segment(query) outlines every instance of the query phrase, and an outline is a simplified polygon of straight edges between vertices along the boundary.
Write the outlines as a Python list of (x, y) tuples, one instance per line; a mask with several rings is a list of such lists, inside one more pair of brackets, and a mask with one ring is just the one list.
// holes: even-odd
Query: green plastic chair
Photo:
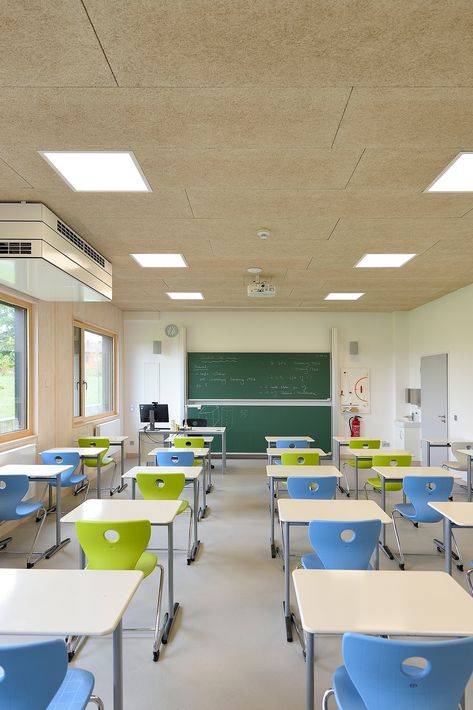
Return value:
[[(145, 500), (178, 500), (185, 486), (185, 474), (180, 472), (172, 473), (150, 473), (145, 471), (136, 473), (136, 481), (139, 489), (142, 495)], [(182, 500), (178, 512), (178, 516), (187, 510), (190, 512), (188, 535), (187, 558), (187, 564), (190, 565), (191, 561), (191, 533), (193, 517), (195, 513), (187, 500)]]
[[(355, 441), (350, 439), (349, 445), (349, 449), (359, 449), (363, 448), (372, 449), (379, 449), (381, 446), (381, 440), (364, 439), (360, 438)], [(346, 472), (346, 467), (347, 465), (355, 469), (355, 459), (349, 459), (343, 464), (344, 470), (343, 472), (346, 484), (346, 489), (347, 497), (350, 497), (350, 488), (348, 478)], [(372, 462), (370, 459), (365, 461), (358, 461), (358, 470), (365, 469), (370, 469), (372, 466)]]
[[(100, 448), (105, 448), (108, 450), (100, 454), (100, 466), (102, 468), (113, 463), (114, 468), (110, 484), (109, 492), (111, 497), (119, 487), (114, 487), (114, 481), (116, 472), (117, 464), (115, 460), (107, 455), (110, 444), (110, 439), (106, 438), (85, 438), (78, 438), (78, 446), (82, 448), (89, 448), (93, 447)], [(83, 464), (90, 468), (96, 468), (97, 463), (95, 459), (84, 459)]]
[[(190, 449), (205, 448), (205, 442), (203, 437), (176, 437), (173, 441), (174, 447), (179, 448), (188, 448)], [(193, 466), (200, 466), (204, 465), (203, 457), (197, 458), (195, 456)]]
[[(412, 461), (412, 457), (409, 453), (404, 455), (390, 455), (392, 456), (382, 455), (374, 456), (372, 460), (372, 467), (377, 466), (411, 466)], [(368, 478), (364, 485), (365, 495), (368, 500), (368, 495), (367, 486), (370, 485), (374, 490), (381, 491), (382, 487), (382, 478), (378, 475), (374, 478)], [(398, 482), (391, 482), (385, 481), (385, 491), (400, 491), (403, 489), (403, 485), (402, 481)]]
[(163, 630), (160, 626), (160, 620), (164, 573), (164, 567), (158, 563), (157, 556), (146, 551), (151, 535), (151, 523), (147, 520), (138, 520), (134, 521), (76, 521), (76, 533), (87, 560), (87, 570), (138, 570), (148, 577), (156, 567), (160, 570), (156, 616), (153, 641), (153, 660), (158, 661)]
[(308, 450), (307, 453), (283, 453), (281, 456), (281, 465), (319, 465), (320, 459), (319, 453)]

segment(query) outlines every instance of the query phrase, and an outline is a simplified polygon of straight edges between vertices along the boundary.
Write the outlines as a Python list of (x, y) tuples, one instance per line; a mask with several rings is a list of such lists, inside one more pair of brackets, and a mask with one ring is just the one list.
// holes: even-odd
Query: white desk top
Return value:
[(8, 464), (0, 467), (0, 475), (25, 475), (29, 478), (54, 478), (72, 467), (69, 465), (55, 465), (33, 464)]
[(323, 466), (322, 465), (314, 466), (310, 465), (306, 466), (282, 465), (267, 465), (266, 468), (267, 476), (280, 479), (285, 479), (290, 476), (307, 477), (322, 477), (335, 476), (339, 479), (342, 475), (336, 467), (331, 465)]
[(269, 443), (271, 442), (275, 442), (279, 440), (305, 441), (309, 442), (313, 442), (315, 441), (312, 437), (308, 436), (291, 436), (286, 435), (282, 436), (264, 436), (265, 440)]
[(374, 466), (373, 469), (378, 474), (386, 479), (402, 480), (406, 476), (433, 477), (431, 476), (452, 477), (452, 472), (440, 467), (414, 466)]
[(422, 441), (427, 443), (431, 445), (432, 446), (443, 446), (448, 447), (450, 444), (450, 440), (443, 438), (435, 438), (431, 437), (433, 438), (422, 438)]
[(361, 500), (325, 500), (287, 499), (278, 499), (279, 518), (281, 522), (300, 523), (307, 523), (314, 519), (323, 520), (355, 521), (373, 519), (379, 519), (384, 524), (389, 524), (393, 521), (374, 500), (365, 501)]
[(92, 440), (107, 439), (110, 441), (110, 445), (119, 445), (123, 443), (124, 441), (128, 440), (129, 437), (124, 435), (114, 436), (109, 436), (103, 435), (105, 436), (91, 436), (83, 437)]
[(459, 453), (463, 454), (471, 458), (472, 456), (473, 458), (473, 449), (469, 448), (471, 449), (459, 449), (458, 452)]
[(297, 570), (292, 573), (303, 628), (310, 633), (342, 634), (346, 632), (373, 634), (432, 636), (473, 636), (473, 598), (451, 577), (443, 572), (419, 571), (361, 571)]
[(267, 456), (278, 457), (282, 455), (282, 454), (291, 453), (302, 455), (307, 454), (312, 454), (317, 453), (321, 456), (326, 456), (326, 452), (319, 448), (279, 448), (271, 447), (266, 449)]
[(193, 451), (195, 458), (206, 457), (209, 452), (209, 448), (178, 447), (174, 448), (164, 447), (156, 447), (148, 452), (148, 456), (154, 456), (158, 453), (164, 452), (167, 453), (177, 451), (175, 452), (186, 451)]
[(126, 478), (136, 478), (136, 473), (153, 474), (161, 473), (170, 474), (183, 473), (187, 481), (191, 481), (194, 480), (200, 476), (203, 470), (203, 466), (189, 466), (185, 467), (163, 466), (134, 466), (121, 477)]
[(60, 519), (62, 523), (74, 523), (78, 521), (111, 521), (148, 520), (154, 525), (164, 525), (172, 523), (177, 515), (182, 501), (178, 500), (122, 500), (88, 499)]
[(181, 428), (180, 432), (192, 432), (196, 433), (199, 432), (205, 434), (221, 434), (226, 432), (226, 427), (185, 427)]
[(455, 525), (468, 527), (473, 526), (473, 502), (461, 502), (450, 501), (446, 502), (441, 502), (429, 503), (428, 505), (455, 524)]
[[(172, 443), (176, 437), (187, 438), (189, 437), (182, 437), (182, 436), (179, 432), (175, 432), (177, 433), (171, 434), (165, 439), (165, 443)], [(210, 444), (214, 441), (214, 437), (212, 436), (205, 436), (203, 437), (199, 437), (204, 439), (204, 443), (206, 444)], [(189, 448), (191, 447), (187, 447), (185, 448)]]
[(375, 449), (362, 448), (358, 449), (350, 448), (346, 454), (355, 458), (373, 458), (373, 456), (388, 456), (405, 455), (409, 455), (410, 452), (402, 450), (386, 447), (383, 448)]
[[(348, 445), (350, 441), (355, 441), (355, 440), (360, 437), (339, 436), (334, 436), (333, 435), (332, 440), (336, 441), (339, 443), (344, 445)], [(371, 438), (381, 438), (379, 437), (368, 437)]]
[(44, 451), (43, 453), (50, 453), (73, 452), (78, 453), (81, 458), (97, 458), (102, 453), (108, 451), (108, 448), (96, 447), (58, 447), (56, 448), (51, 448)]
[(60, 569), (0, 569), (0, 635), (18, 634), (50, 636), (83, 635), (103, 635), (111, 633), (117, 625), (143, 578), (143, 573), (139, 571), (103, 571)]

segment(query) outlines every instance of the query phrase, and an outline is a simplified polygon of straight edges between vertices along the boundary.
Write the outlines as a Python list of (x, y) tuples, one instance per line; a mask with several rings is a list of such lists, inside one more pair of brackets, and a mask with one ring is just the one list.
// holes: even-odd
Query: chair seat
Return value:
[(43, 507), (43, 503), (41, 501), (29, 500), (18, 503), (16, 507), (16, 513), (18, 518), (26, 517), (38, 511)]
[(94, 687), (94, 676), (87, 670), (69, 668), (61, 685), (53, 699), (47, 707), (47, 710), (84, 710), (87, 706)]
[(467, 470), (466, 466), (462, 465), (460, 462), (452, 461), (447, 461), (442, 464), (443, 469), (444, 468), (453, 469), (451, 470), (466, 472)]
[[(63, 483), (61, 480), (61, 487), (72, 487), (78, 485), (83, 482), (87, 480), (87, 475), (78, 474), (77, 475), (71, 476), (71, 477), (67, 483)], [(56, 479), (54, 479), (50, 482), (52, 487), (56, 487)]]
[[(358, 469), (370, 469), (372, 466), (372, 460), (367, 461), (363, 460), (359, 460), (358, 463)], [(355, 460), (353, 459), (348, 459), (346, 463), (350, 466), (354, 468), (355, 468)]]
[[(385, 491), (397, 491), (402, 490), (402, 482), (396, 483), (398, 482), (385, 482)], [(382, 483), (381, 478), (375, 477), (377, 478), (368, 478), (367, 483), (377, 490), (382, 490)]]
[(156, 566), (157, 562), (157, 556), (152, 553), (144, 552), (139, 559), (135, 566), (136, 570), (142, 571), (145, 577), (149, 576), (154, 570)]
[(394, 510), (396, 510), (402, 515), (409, 518), (415, 517), (416, 512), (414, 507), (412, 504), (408, 503), (404, 503), (400, 504), (397, 504), (394, 508)]
[[(304, 569), (326, 569), (323, 564), (319, 557), (314, 553), (306, 554), (301, 557), (301, 563)], [(367, 569), (372, 570), (371, 564), (369, 564)]]
[(184, 500), (182, 501), (178, 511), (178, 514), (180, 514), (186, 510), (189, 506), (189, 505), (188, 501)]
[[(97, 464), (97, 463), (96, 459), (84, 459), (83, 464), (84, 462), (84, 465), (90, 468), (96, 468)], [(101, 467), (103, 467), (110, 464), (115, 463), (114, 459), (108, 457), (104, 457), (101, 461)]]
[(367, 710), (366, 706), (352, 682), (346, 670), (345, 666), (339, 666), (335, 672), (333, 678), (333, 688), (335, 692), (335, 696), (339, 710)]

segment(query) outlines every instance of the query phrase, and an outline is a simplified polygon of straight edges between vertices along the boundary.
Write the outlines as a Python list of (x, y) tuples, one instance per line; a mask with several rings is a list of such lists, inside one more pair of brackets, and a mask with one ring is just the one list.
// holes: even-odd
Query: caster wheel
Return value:
[(404, 571), (405, 569), (405, 564), (401, 563), (399, 563), (399, 568)]
[(457, 568), (458, 570), (463, 572), (464, 571), (464, 567), (463, 564), (459, 564), (461, 565), (457, 565)]
[(28, 568), (26, 569), (30, 569), (33, 568), (34, 564), (33, 563), (29, 563), (29, 561), (26, 566)]
[(456, 553), (452, 552), (452, 556), (455, 561), (457, 562), (459, 559), (458, 555)]
[(440, 547), (437, 547), (437, 551), (440, 553), (444, 552), (443, 551)]
[(153, 662), (157, 662), (159, 658), (160, 653), (158, 650), (157, 652), (153, 652)]
[(192, 560), (191, 559), (187, 559), (187, 565), (189, 566), (190, 565)]
[(413, 524), (415, 528), (418, 528), (418, 524), (419, 523), (415, 522)]
[(68, 652), (68, 662), (71, 662), (73, 660), (74, 656), (74, 652)]

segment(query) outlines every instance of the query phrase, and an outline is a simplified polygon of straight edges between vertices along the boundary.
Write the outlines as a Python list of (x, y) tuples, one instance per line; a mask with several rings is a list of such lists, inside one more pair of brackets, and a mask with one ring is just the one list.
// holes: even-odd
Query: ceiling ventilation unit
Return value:
[(43, 204), (35, 203), (0, 203), (0, 283), (41, 300), (50, 301), (109, 301), (112, 297), (112, 264)]

